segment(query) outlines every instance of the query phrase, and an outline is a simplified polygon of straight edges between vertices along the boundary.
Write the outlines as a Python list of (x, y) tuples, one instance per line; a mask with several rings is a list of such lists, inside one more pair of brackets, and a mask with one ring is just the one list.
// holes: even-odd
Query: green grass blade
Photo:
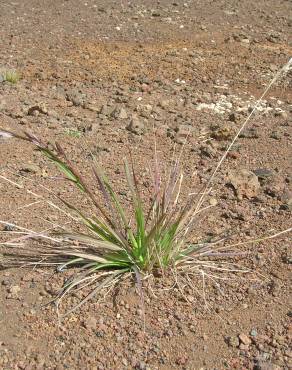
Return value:
[(131, 192), (134, 205), (134, 209), (136, 222), (137, 224), (136, 241), (138, 252), (142, 250), (140, 249), (144, 246), (145, 238), (145, 220), (144, 213), (142, 205), (142, 201), (138, 190), (138, 186), (133, 167), (132, 165), (132, 174), (131, 172), (127, 160), (125, 160), (124, 163), (127, 182)]
[(75, 174), (73, 172), (65, 162), (64, 162), (60, 159), (51, 151), (47, 148), (43, 148), (39, 147), (39, 149), (49, 160), (53, 162), (64, 175), (77, 186), (80, 190), (84, 192), (86, 191), (84, 186), (82, 183), (81, 179)]

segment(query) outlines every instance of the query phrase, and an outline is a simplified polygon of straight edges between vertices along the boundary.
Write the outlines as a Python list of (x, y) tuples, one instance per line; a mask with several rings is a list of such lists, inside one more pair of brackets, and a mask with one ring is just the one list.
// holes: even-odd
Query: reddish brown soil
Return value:
[[(192, 130), (183, 155), (186, 182), (183, 192), (201, 187), (222, 155), (226, 146), (247, 115), (249, 101), (255, 101), (276, 72), (291, 56), (291, 2), (266, 0), (252, 1), (168, 1), (140, 0), (131, 2), (107, 0), (30, 1), (10, 2), (0, 0), (1, 45), (0, 68), (16, 69), (22, 75), (18, 83), (0, 82), (0, 127), (17, 131), (28, 130), (47, 140), (60, 140), (84, 173), (89, 173), (90, 164), (84, 146), (95, 153), (127, 204), (129, 197), (122, 173), (122, 162), (129, 144), (133, 150), (135, 162), (143, 178), (143, 193), (147, 194), (149, 175), (147, 171), (153, 152), (153, 126), (158, 130), (158, 145), (161, 161), (169, 165), (174, 142), (181, 146), (187, 128)], [(12, 268), (0, 270), (0, 369), (130, 369), (167, 370), (248, 369), (273, 370), (290, 368), (292, 355), (290, 348), (292, 334), (290, 298), (291, 258), (291, 232), (275, 239), (244, 245), (240, 249), (249, 254), (224, 262), (236, 263), (243, 269), (251, 269), (249, 273), (220, 274), (219, 286), (207, 276), (204, 288), (201, 274), (192, 277), (191, 287), (184, 286), (181, 277), (175, 285), (175, 276), (156, 277), (144, 283), (146, 328), (144, 333), (140, 299), (132, 279), (126, 280), (108, 295), (94, 298), (78, 311), (59, 323), (55, 305), (42, 306), (51, 299), (71, 272), (55, 274), (53, 268)], [(219, 172), (211, 196), (218, 201), (217, 206), (206, 213), (198, 223), (193, 237), (196, 241), (232, 233), (237, 242), (275, 233), (291, 227), (291, 133), (291, 72), (274, 85), (260, 111), (254, 115), (244, 136), (240, 138)], [(73, 189), (50, 178), (56, 172), (44, 158), (30, 146), (14, 140), (0, 138), (0, 174), (20, 183), (29, 189), (48, 196), (38, 183), (51, 187), (85, 208), (89, 207)], [(68, 221), (63, 215), (41, 203), (28, 206), (36, 200), (24, 190), (0, 180), (1, 200), (0, 219), (37, 231)], [(265, 169), (257, 194), (248, 198), (238, 196), (228, 184), (230, 171)], [(138, 135), (126, 129), (133, 115), (137, 117), (141, 131)], [(77, 294), (61, 305), (63, 312), (81, 297)], [(201, 103), (216, 105), (220, 112), (206, 108), (198, 110)], [(12, 237), (2, 225), (1, 241)]]

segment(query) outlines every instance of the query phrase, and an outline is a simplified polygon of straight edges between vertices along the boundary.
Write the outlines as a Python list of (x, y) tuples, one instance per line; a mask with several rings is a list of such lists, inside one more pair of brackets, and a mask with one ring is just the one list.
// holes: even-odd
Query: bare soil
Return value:
[[(47, 140), (59, 140), (84, 174), (89, 173), (90, 161), (85, 149), (94, 153), (111, 178), (126, 205), (130, 198), (123, 176), (122, 161), (131, 146), (145, 196), (149, 187), (149, 173), (153, 152), (153, 129), (157, 129), (158, 150), (162, 162), (169, 166), (174, 143), (179, 149), (190, 131), (182, 160), (186, 179), (183, 192), (196, 191), (205, 183), (232, 138), (277, 70), (291, 58), (292, 2), (283, 0), (233, 1), (104, 0), (76, 0), (52, 1), (38, 0), (6, 1), (0, 0), (0, 22), (1, 40), (0, 69), (16, 69), (22, 78), (15, 84), (0, 80), (0, 127), (20, 132), (26, 129)], [(239, 250), (247, 254), (216, 262), (220, 268), (232, 263), (250, 272), (216, 273), (204, 268), (193, 276), (189, 287), (176, 275), (153, 277), (144, 283), (146, 330), (143, 330), (143, 312), (134, 281), (126, 279), (106, 296), (97, 296), (60, 322), (55, 305), (47, 305), (72, 271), (57, 274), (52, 267), (3, 268), (0, 273), (0, 369), (110, 369), (165, 370), (250, 369), (267, 370), (288, 369), (292, 367), (291, 336), (291, 233), (261, 242), (242, 245)], [(291, 72), (274, 86), (227, 158), (216, 178), (209, 202), (216, 205), (199, 220), (193, 237), (195, 241), (231, 235), (236, 242), (273, 234), (291, 227), (292, 192), (291, 133), (292, 96)], [(19, 188), (0, 178), (0, 220), (13, 223), (29, 229), (42, 230), (69, 221), (64, 215), (27, 193), (23, 188), (50, 197), (43, 184), (88, 209), (88, 205), (73, 188), (52, 178), (57, 171), (31, 146), (12, 139), (0, 138), (0, 174), (24, 186)], [(17, 228), (1, 227), (1, 240), (10, 240)], [(62, 312), (75, 304), (83, 293), (77, 293), (62, 304)], [(242, 170), (251, 171), (254, 183), (242, 179)]]

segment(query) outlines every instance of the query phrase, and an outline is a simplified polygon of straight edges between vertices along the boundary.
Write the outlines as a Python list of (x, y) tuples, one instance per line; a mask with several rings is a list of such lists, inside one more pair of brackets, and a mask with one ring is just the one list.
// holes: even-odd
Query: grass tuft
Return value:
[[(6, 131), (6, 134), (31, 143), (60, 170), (66, 180), (74, 184), (93, 204), (97, 212), (89, 216), (84, 214), (82, 208), (78, 208), (59, 196), (57, 197), (69, 211), (77, 216), (88, 231), (84, 233), (72, 232), (55, 232), (52, 236), (62, 244), (62, 255), (76, 257), (76, 263), (79, 265), (94, 261), (95, 270), (110, 268), (136, 272), (148, 273), (156, 269), (164, 270), (171, 265), (175, 265), (193, 251), (193, 248), (184, 248), (184, 241), (187, 235), (184, 228), (188, 220), (190, 209), (187, 205), (177, 206), (181, 187), (181, 176), (177, 160), (174, 164), (167, 177), (167, 182), (163, 183), (160, 178), (158, 166), (151, 175), (154, 181), (151, 194), (152, 204), (147, 208), (143, 202), (140, 192), (136, 173), (134, 169), (133, 161), (124, 160), (124, 170), (128, 188), (131, 192), (133, 221), (123, 206), (119, 197), (105, 174), (93, 157), (92, 171), (98, 188), (103, 198), (103, 205), (98, 201), (85, 180), (72, 163), (59, 143), (52, 145), (45, 144), (34, 135), (26, 133), (23, 136)], [(60, 270), (75, 263), (71, 259), (58, 269)], [(73, 240), (83, 247), (76, 249), (72, 244)], [(69, 249), (63, 248), (69, 240), (71, 245)], [(84, 247), (88, 248), (84, 253)]]
[(80, 130), (74, 129), (68, 129), (65, 131), (66, 135), (67, 135), (74, 138), (80, 138), (82, 136), (82, 132)]
[(17, 71), (10, 69), (6, 70), (5, 70), (0, 73), (1, 80), (4, 81), (11, 82), (9, 83), (15, 84), (19, 81), (20, 77), (19, 73)]
[[(71, 217), (77, 218), (85, 231), (81, 232), (76, 229), (69, 231), (61, 228), (47, 232), (36, 233), (31, 230), (19, 229), (27, 235), (15, 239), (4, 245), (11, 247), (17, 246), (18, 254), (22, 244), (26, 254), (32, 248), (34, 255), (30, 262), (47, 264), (52, 263), (57, 265), (57, 270), (62, 271), (70, 267), (77, 266), (82, 269), (64, 285), (60, 297), (64, 296), (74, 288), (81, 285), (96, 282), (100, 276), (104, 277), (93, 291), (96, 292), (111, 283), (115, 283), (124, 273), (130, 273), (135, 276), (138, 289), (142, 295), (141, 281), (145, 275), (154, 274), (159, 270), (163, 274), (165, 270), (184, 264), (189, 267), (193, 258), (201, 253), (208, 256), (211, 252), (210, 243), (204, 243), (197, 245), (188, 245), (186, 241), (194, 225), (193, 219), (201, 210), (195, 211), (194, 195), (190, 195), (186, 203), (180, 201), (181, 186), (183, 177), (180, 168), (179, 159), (175, 159), (163, 181), (157, 156), (156, 156), (152, 174), (153, 183), (151, 187), (150, 205), (142, 199), (138, 178), (131, 155), (129, 161), (125, 158), (124, 165), (124, 172), (128, 188), (131, 194), (131, 210), (126, 209), (123, 205), (111, 183), (93, 156), (92, 173), (103, 200), (99, 201), (83, 177), (67, 155), (59, 143), (51, 144), (46, 144), (34, 135), (27, 133), (21, 135), (2, 130), (1, 133), (24, 141), (33, 145), (59, 169), (65, 180), (73, 183), (80, 192), (91, 201), (95, 209), (93, 213), (89, 215), (82, 210), (82, 206), (77, 207), (58, 195), (55, 196)], [(24, 242), (30, 239), (42, 239), (37, 251)], [(107, 271), (99, 275), (94, 274), (102, 270)], [(29, 262), (24, 256), (24, 261)]]

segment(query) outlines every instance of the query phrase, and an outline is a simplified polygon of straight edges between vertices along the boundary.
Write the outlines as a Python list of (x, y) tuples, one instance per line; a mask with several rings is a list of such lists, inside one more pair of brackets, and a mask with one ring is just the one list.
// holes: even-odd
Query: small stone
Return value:
[(68, 92), (67, 91), (66, 97), (67, 101), (70, 101), (73, 105), (77, 107), (79, 106), (83, 106), (84, 102), (83, 100), (83, 96), (78, 90), (74, 89)]
[(203, 144), (205, 145), (201, 145), (200, 149), (201, 155), (207, 157), (211, 158), (215, 157), (216, 153), (216, 149), (214, 148), (209, 144)]
[(279, 67), (275, 64), (270, 64), (270, 66), (269, 67), (272, 72), (276, 72), (277, 71)]
[(265, 168), (260, 168), (253, 171), (253, 172), (260, 180), (264, 180), (274, 175), (274, 172), (272, 170)]
[(21, 118), (19, 122), (18, 120), (18, 124), (23, 125), (27, 125), (28, 124), (28, 120), (24, 118), (22, 118), (22, 120)]
[(241, 170), (234, 172), (232, 172), (229, 176), (230, 182), (234, 189), (238, 198), (238, 199), (242, 199), (244, 197), (248, 198), (252, 198), (256, 196), (258, 193), (260, 188), (260, 184), (258, 180), (258, 178), (254, 173), (250, 171), (245, 169), (241, 169)]
[(275, 279), (272, 279), (270, 284), (269, 287), (269, 293), (275, 297), (277, 297), (279, 294), (281, 290), (281, 286), (279, 282)]
[(236, 151), (230, 150), (228, 153), (228, 158), (234, 159), (238, 159), (240, 156), (240, 154)]
[(144, 104), (146, 105), (139, 105), (136, 107), (136, 111), (138, 112), (140, 116), (147, 118), (149, 118), (153, 110), (153, 109), (152, 105), (148, 104)]
[(246, 345), (242, 343), (240, 343), (239, 348), (240, 349), (243, 351), (248, 351), (249, 349), (249, 345)]
[(91, 111), (93, 112), (100, 113), (101, 111), (100, 107), (95, 105), (91, 103), (87, 105), (86, 104), (86, 108)]
[(284, 192), (281, 198), (281, 199), (283, 203), (281, 206), (281, 209), (287, 210), (291, 210), (292, 212), (292, 193), (291, 191), (288, 191)]
[(9, 286), (10, 284), (10, 280), (8, 279), (3, 279), (1, 283), (3, 286)]
[(127, 130), (137, 135), (141, 135), (144, 133), (145, 129), (144, 123), (140, 120), (139, 119), (137, 116), (133, 116), (128, 126), (127, 125)]
[(15, 228), (13, 225), (9, 224), (8, 224), (4, 226), (3, 231), (13, 231)]
[(8, 140), (13, 137), (12, 136), (12, 135), (3, 131), (0, 131), (0, 141), (4, 140), (2, 141)]
[(234, 336), (230, 336), (232, 337), (228, 337), (226, 340), (227, 344), (231, 347), (235, 348), (239, 347), (239, 343), (240, 345), (238, 337)]
[(162, 108), (165, 109), (170, 105), (170, 104), (169, 100), (161, 100), (158, 105)]
[(36, 79), (41, 80), (46, 80), (48, 77), (46, 73), (42, 71), (37, 71), (34, 76), (35, 76)]
[(106, 116), (111, 116), (113, 112), (116, 109), (112, 106), (106, 105), (103, 105), (100, 110), (100, 114)]
[(211, 136), (215, 139), (220, 141), (227, 140), (232, 138), (234, 134), (234, 128), (229, 125), (224, 125), (220, 127), (215, 127), (215, 130), (214, 128)]
[(250, 334), (252, 337), (256, 337), (257, 335), (257, 330), (256, 329), (252, 329), (250, 332)]
[(48, 110), (45, 104), (43, 103), (39, 103), (39, 104), (32, 106), (29, 108), (27, 114), (31, 116), (36, 116), (41, 113), (46, 115), (48, 114)]
[(92, 330), (96, 330), (97, 324), (98, 323), (96, 318), (91, 316), (83, 320), (83, 326), (87, 329)]
[(35, 164), (29, 164), (25, 165), (25, 166), (21, 168), (21, 172), (22, 171), (30, 173), (37, 173), (39, 171), (39, 167)]
[(127, 111), (123, 108), (117, 108), (111, 113), (111, 117), (118, 119), (124, 120), (122, 119), (127, 119), (128, 117)]
[(241, 343), (243, 343), (245, 345), (250, 345), (251, 343), (251, 339), (246, 334), (242, 333), (238, 335), (238, 337)]
[(180, 356), (176, 359), (175, 363), (178, 365), (182, 365), (180, 366), (185, 365), (186, 365), (188, 360), (189, 359), (185, 356)]
[(158, 10), (154, 10), (153, 12), (152, 10), (152, 17), (160, 17), (161, 15), (159, 11)]
[(14, 295), (17, 295), (21, 290), (20, 286), (16, 285), (13, 286), (12, 286), (8, 289), (8, 293), (10, 293)]
[(274, 114), (276, 118), (277, 117), (280, 117), (284, 119), (287, 119), (288, 117), (288, 116), (287, 112), (286, 112), (282, 110), (276, 110)]
[(279, 199), (281, 199), (285, 186), (285, 184), (282, 177), (280, 176), (276, 176), (276, 174), (273, 178), (273, 181), (269, 181), (269, 182), (265, 188), (265, 193), (272, 197), (276, 197)]
[(218, 203), (217, 199), (212, 197), (212, 198), (209, 199), (209, 204), (212, 206), (216, 206)]
[(230, 114), (228, 118), (229, 121), (233, 122), (237, 122), (239, 119), (239, 115), (236, 113), (234, 112)]
[(254, 128), (249, 128), (251, 129), (247, 129), (242, 132), (239, 136), (241, 138), (259, 138), (259, 135), (256, 129)]
[(272, 138), (276, 140), (280, 140), (281, 138), (281, 134), (277, 131), (273, 131), (270, 136)]
[(279, 32), (272, 30), (267, 37), (267, 40), (270, 42), (274, 43), (278, 43), (281, 39), (281, 34)]

